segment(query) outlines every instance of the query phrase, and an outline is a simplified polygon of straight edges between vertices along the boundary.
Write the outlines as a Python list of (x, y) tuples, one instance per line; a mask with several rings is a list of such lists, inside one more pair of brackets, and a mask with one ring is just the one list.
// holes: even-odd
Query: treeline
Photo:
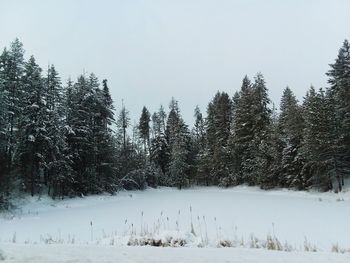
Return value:
[(325, 191), (329, 190), (342, 191), (345, 177), (350, 173), (350, 47), (348, 41), (344, 41), (334, 64), (329, 65), (329, 88), (316, 90), (313, 86), (308, 90), (303, 101), (300, 105), (289, 87), (283, 91), (279, 113), (271, 104), (263, 75), (259, 73), (251, 80), (245, 76), (240, 90), (231, 96), (224, 92), (218, 92), (208, 105), (205, 118), (197, 106), (194, 112), (195, 121), (192, 130), (183, 120), (177, 101), (172, 99), (167, 112), (162, 105), (153, 115), (144, 106), (137, 126), (131, 128), (129, 113), (125, 107), (116, 115), (106, 79), (100, 82), (94, 74), (79, 76), (76, 81), (69, 80), (63, 84), (54, 66), (50, 64), (46, 71), (42, 71), (32, 55), (26, 62), (22, 43), (17, 38), (9, 47), (4, 49), (0, 58), (0, 203), (4, 203), (13, 193), (28, 192), (32, 195), (46, 193), (53, 197), (73, 196), (100, 193), (105, 191), (113, 193), (119, 189), (143, 189), (148, 186), (174, 186), (181, 188), (193, 185), (217, 185), (226, 187), (241, 184), (258, 185), (263, 188), (280, 187), (300, 189), (316, 188)]

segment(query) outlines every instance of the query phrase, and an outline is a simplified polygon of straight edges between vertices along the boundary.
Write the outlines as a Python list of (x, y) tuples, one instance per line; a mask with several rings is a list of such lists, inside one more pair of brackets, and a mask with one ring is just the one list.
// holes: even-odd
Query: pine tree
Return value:
[(230, 135), (230, 131), (232, 116), (232, 102), (227, 93), (223, 92), (217, 92), (213, 99), (209, 104), (207, 110), (206, 130), (207, 136), (207, 161), (208, 167), (206, 168), (209, 172), (210, 177), (208, 183), (211, 184), (216, 184), (227, 185), (231, 184), (229, 176), (229, 171), (227, 166), (228, 158), (228, 140)]
[(170, 160), (168, 169), (169, 175), (169, 183), (171, 186), (175, 186), (180, 189), (189, 185), (189, 170), (188, 155), (189, 153), (188, 148), (188, 144), (189, 136), (187, 127), (182, 122), (177, 125), (179, 125), (178, 129), (175, 135), (170, 155)]
[(24, 106), (19, 125), (20, 134), (19, 141), (19, 155), (18, 160), (24, 180), (26, 188), (30, 192), (32, 196), (36, 193), (40, 192), (44, 182), (44, 171), (47, 165), (45, 158), (45, 146), (48, 136), (45, 124), (47, 121), (47, 103), (45, 95), (43, 79), (41, 74), (42, 70), (36, 63), (33, 55), (25, 65), (23, 85), (24, 85)]
[(192, 131), (192, 139), (193, 145), (192, 149), (193, 149), (191, 153), (193, 161), (192, 168), (193, 177), (197, 183), (204, 184), (205, 182), (206, 175), (205, 171), (201, 171), (201, 167), (204, 167), (205, 154), (206, 150), (206, 134), (205, 121), (201, 112), (197, 105), (194, 111), (194, 116), (195, 120), (194, 127)]
[(334, 171), (332, 168), (335, 156), (333, 151), (335, 137), (334, 128), (335, 126), (333, 114), (334, 113), (331, 102), (322, 89), (320, 89), (317, 93), (313, 87), (311, 87), (304, 101), (304, 116), (305, 122), (304, 137), (304, 141), (302, 150), (306, 160), (302, 172), (302, 182), (304, 188), (311, 187), (316, 187), (322, 190), (329, 190), (333, 188), (333, 182)]
[(118, 121), (118, 126), (119, 130), (122, 134), (123, 148), (126, 154), (127, 146), (127, 133), (126, 131), (130, 123), (130, 120), (129, 113), (126, 109), (125, 106), (123, 106), (119, 114)]
[(140, 118), (138, 127), (141, 139), (143, 140), (143, 142), (145, 157), (148, 154), (150, 145), (150, 125), (151, 117), (149, 112), (145, 106), (144, 106), (142, 110), (142, 113)]
[(268, 97), (268, 92), (263, 75), (259, 72), (255, 78), (253, 86), (253, 114), (254, 118), (253, 133), (254, 135), (251, 147), (254, 157), (252, 161), (252, 167), (250, 168), (252, 172), (251, 176), (254, 184), (258, 184), (264, 187), (272, 187), (276, 185), (276, 178), (273, 178), (273, 171), (270, 169), (273, 167), (274, 157), (272, 139), (272, 134), (271, 109), (269, 108), (270, 100)]
[(254, 102), (253, 97), (253, 90), (251, 82), (247, 76), (245, 76), (242, 82), (242, 86), (238, 96), (235, 97), (237, 101), (235, 104), (233, 124), (233, 132), (231, 133), (230, 146), (231, 150), (230, 151), (232, 165), (231, 166), (231, 176), (234, 183), (237, 184), (246, 183), (253, 184), (253, 180), (250, 178), (251, 170), (249, 164), (254, 157), (251, 149), (254, 136), (253, 130), (254, 126), (254, 117), (253, 106)]
[(135, 169), (133, 162), (135, 158), (134, 147), (127, 133), (127, 130), (130, 124), (129, 111), (123, 106), (119, 113), (117, 121), (118, 135), (117, 133), (118, 151), (118, 173), (119, 178), (126, 179), (126, 175), (132, 170)]
[(170, 152), (176, 138), (175, 134), (179, 131), (177, 130), (179, 126), (181, 121), (180, 118), (180, 111), (178, 105), (178, 101), (177, 101), (173, 98), (172, 98), (169, 105), (169, 109), (170, 109), (167, 120), (166, 124), (166, 128), (165, 133), (170, 150)]
[(335, 118), (335, 123), (337, 140), (335, 149), (334, 149), (337, 161), (337, 166), (342, 172), (337, 172), (338, 188), (340, 191), (344, 185), (344, 178), (350, 171), (350, 44), (346, 39), (338, 52), (338, 56), (334, 63), (329, 65), (331, 68), (326, 75), (329, 76), (330, 91), (332, 99), (334, 100)]
[(195, 121), (193, 130), (194, 140), (198, 148), (198, 152), (203, 152), (205, 148), (205, 122), (202, 114), (198, 106), (198, 104), (195, 108), (194, 113)]
[(165, 176), (169, 160), (169, 155), (170, 155), (168, 142), (166, 138), (165, 131), (165, 121), (167, 116), (162, 105), (160, 109), (152, 115), (152, 123), (153, 137), (151, 141), (150, 154), (150, 160), (154, 163), (155, 167), (161, 170), (161, 175), (158, 182), (162, 185), (167, 185), (167, 180)]
[(95, 114), (94, 109), (96, 101), (96, 96), (93, 85), (89, 79), (82, 75), (81, 75), (73, 86), (67, 89), (67, 105), (69, 105), (67, 116), (68, 133), (67, 137), (69, 152), (71, 156), (72, 160), (73, 176), (74, 180), (72, 189), (75, 194), (82, 195), (95, 192), (94, 185), (96, 182), (96, 158), (96, 151), (94, 138), (93, 123)]
[(167, 143), (169, 151), (169, 163), (167, 169), (169, 181), (168, 184), (175, 186), (179, 188), (185, 187), (189, 185), (189, 156), (190, 136), (189, 132), (188, 127), (183, 120), (181, 116), (177, 101), (173, 97), (169, 106), (170, 110), (167, 121), (166, 126), (166, 135)]
[(8, 183), (9, 176), (6, 172), (5, 168), (7, 163), (5, 162), (7, 161), (6, 156), (6, 140), (5, 136), (6, 132), (6, 126), (5, 119), (7, 114), (6, 113), (5, 100), (3, 83), (2, 68), (2, 64), (0, 64), (0, 167), (4, 168), (0, 170), (0, 210), (5, 207), (5, 201), (8, 194), (9, 186), (9, 181)]
[[(113, 103), (106, 80), (103, 80), (103, 86), (101, 90), (100, 83), (97, 77), (92, 72), (88, 78), (84, 76), (80, 76), (75, 84), (69, 81), (66, 90), (66, 101), (64, 104), (68, 109), (66, 112), (66, 133), (68, 144), (67, 154), (72, 163), (72, 176), (73, 180), (72, 187), (73, 192), (77, 194), (98, 193), (105, 191), (113, 192), (117, 190), (118, 185), (117, 170), (117, 142), (112, 133), (111, 126), (114, 122), (114, 110)], [(127, 156), (126, 151), (123, 151), (123, 156)], [(127, 125), (124, 130), (126, 134)], [(125, 140), (125, 148), (127, 143)]]
[(302, 111), (295, 96), (288, 86), (283, 93), (280, 105), (280, 110), (281, 112), (278, 121), (278, 137), (275, 139), (280, 141), (280, 146), (279, 153), (281, 157), (280, 163), (281, 171), (279, 183), (285, 187), (293, 187), (302, 188), (300, 175), (303, 164), (303, 158), (300, 152), (300, 148), (302, 144), (303, 124)]
[(48, 195), (55, 197), (57, 196), (62, 197), (68, 194), (68, 190), (71, 186), (73, 182), (71, 163), (70, 157), (68, 152), (68, 148), (65, 128), (66, 124), (64, 104), (64, 98), (65, 94), (61, 82), (60, 78), (53, 64), (48, 68), (47, 77), (45, 81), (46, 107), (47, 107), (47, 121), (44, 123), (48, 138), (46, 141), (45, 150), (45, 158), (47, 166), (45, 173), (45, 183), (48, 187)]
[(231, 134), (230, 144), (232, 160), (233, 164), (231, 170), (233, 181), (236, 183), (247, 183), (251, 185), (259, 184), (264, 187), (270, 187), (275, 185), (275, 181), (273, 169), (275, 160), (274, 146), (272, 141), (273, 127), (271, 119), (271, 110), (269, 106), (270, 101), (264, 79), (262, 75), (258, 72), (252, 85), (247, 76), (243, 79), (242, 87), (239, 96), (235, 95), (234, 120), (232, 126), (233, 131)]
[(154, 112), (152, 115), (151, 120), (152, 118), (152, 140), (154, 139), (161, 134), (161, 125), (159, 116), (157, 112)]
[(11, 43), (9, 51), (5, 48), (0, 58), (2, 67), (2, 76), (5, 107), (6, 111), (5, 112), (6, 116), (4, 116), (6, 125), (5, 129), (6, 151), (6, 155), (7, 163), (6, 167), (7, 173), (11, 173), (13, 169), (13, 161), (18, 158), (16, 155), (18, 143), (18, 133), (19, 117), (23, 109), (23, 85), (22, 81), (24, 72), (24, 53), (23, 44), (16, 38), (15, 41)]
[(98, 89), (96, 90), (97, 94), (97, 103), (95, 119), (94, 121), (95, 125), (95, 140), (96, 144), (95, 148), (97, 149), (96, 158), (96, 163), (97, 177), (99, 178), (99, 182), (100, 188), (106, 191), (111, 192), (115, 192), (117, 189), (117, 184), (115, 168), (115, 160), (116, 158), (115, 153), (116, 149), (115, 142), (112, 131), (111, 126), (115, 121), (114, 116), (114, 110), (113, 101), (110, 94), (106, 78), (103, 82), (103, 86), (102, 90)]

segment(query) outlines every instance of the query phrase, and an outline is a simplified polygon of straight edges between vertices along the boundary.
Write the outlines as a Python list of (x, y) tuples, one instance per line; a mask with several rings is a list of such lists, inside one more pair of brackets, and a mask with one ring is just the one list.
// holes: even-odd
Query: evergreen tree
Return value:
[(167, 115), (163, 106), (164, 105), (161, 105), (158, 111), (159, 121), (160, 121), (160, 125), (161, 133), (162, 131), (165, 135), (166, 123)]
[[(128, 173), (137, 168), (135, 167), (140, 165), (135, 163), (136, 159), (138, 159), (138, 155), (135, 150), (134, 145), (127, 133), (127, 129), (129, 128), (130, 122), (129, 111), (123, 106), (119, 113), (117, 121), (118, 134), (117, 135), (118, 151), (117, 156), (118, 177), (127, 183), (130, 178), (128, 178)], [(134, 128), (134, 133), (137, 132)], [(126, 183), (122, 182), (124, 185)]]
[(288, 187), (293, 187), (302, 188), (301, 177), (301, 171), (303, 164), (303, 158), (300, 152), (300, 148), (302, 143), (303, 125), (302, 111), (295, 96), (288, 86), (283, 93), (280, 105), (280, 110), (281, 112), (278, 121), (278, 137), (275, 139), (280, 142), (279, 153), (281, 160), (279, 160), (281, 171), (279, 183), (283, 186)]
[(13, 170), (13, 162), (17, 157), (16, 155), (18, 143), (18, 128), (20, 115), (23, 111), (23, 83), (22, 83), (24, 71), (24, 53), (23, 44), (16, 38), (14, 42), (11, 43), (9, 51), (5, 48), (0, 58), (1, 64), (3, 92), (5, 106), (5, 115), (4, 117), (6, 125), (5, 129), (6, 151), (6, 155), (7, 163), (6, 168), (6, 173), (11, 173)]
[(334, 145), (335, 139), (334, 135), (335, 119), (332, 115), (334, 113), (331, 102), (322, 89), (317, 93), (313, 87), (311, 87), (305, 98), (304, 105), (304, 116), (305, 122), (303, 152), (306, 159), (302, 172), (302, 178), (303, 188), (312, 187), (316, 187), (322, 190), (329, 190), (333, 188), (333, 182), (334, 171), (332, 167), (334, 164)]
[(169, 183), (171, 186), (175, 186), (180, 189), (189, 185), (189, 168), (188, 153), (189, 155), (188, 144), (189, 136), (187, 127), (181, 122), (177, 128), (178, 129), (175, 136), (171, 150), (170, 155), (170, 160), (168, 169), (169, 175)]
[(346, 39), (338, 52), (338, 56), (334, 63), (329, 65), (331, 68), (327, 74), (329, 78), (331, 98), (334, 100), (335, 118), (336, 135), (338, 139), (334, 150), (337, 161), (337, 168), (343, 172), (337, 172), (336, 178), (338, 178), (338, 188), (340, 192), (344, 184), (344, 178), (350, 171), (350, 44)]
[(114, 115), (114, 110), (113, 101), (110, 94), (106, 78), (103, 82), (103, 86), (102, 90), (98, 89), (96, 90), (97, 94), (97, 100), (95, 120), (95, 140), (96, 144), (95, 148), (97, 152), (96, 155), (96, 164), (97, 176), (99, 179), (100, 188), (106, 191), (111, 192), (115, 192), (117, 189), (117, 181), (115, 168), (116, 154), (115, 155), (116, 148), (115, 141), (113, 136), (113, 132), (110, 126), (115, 122)]
[(166, 128), (165, 133), (170, 150), (170, 152), (176, 138), (176, 133), (178, 132), (178, 128), (180, 124), (181, 120), (180, 111), (178, 105), (178, 101), (177, 101), (173, 98), (172, 98), (169, 105), (169, 109), (170, 109), (167, 120), (166, 124)]
[(94, 188), (96, 181), (96, 165), (96, 152), (93, 127), (94, 115), (94, 110), (96, 97), (91, 80), (82, 75), (81, 75), (73, 86), (68, 88), (67, 93), (67, 104), (69, 107), (67, 114), (68, 135), (67, 136), (69, 150), (72, 160), (73, 176), (74, 180), (72, 189), (75, 194), (83, 195), (96, 192)]
[(195, 120), (194, 127), (192, 131), (192, 139), (193, 145), (191, 154), (193, 159), (192, 170), (193, 176), (197, 183), (201, 183), (201, 184), (205, 183), (205, 171), (200, 170), (204, 165), (206, 146), (206, 134), (205, 121), (201, 112), (197, 105), (194, 111), (194, 116)]
[(270, 100), (268, 97), (268, 92), (263, 75), (259, 72), (255, 78), (253, 86), (253, 114), (254, 118), (253, 133), (253, 139), (251, 149), (253, 152), (252, 167), (250, 168), (252, 172), (251, 177), (253, 184), (258, 184), (264, 187), (272, 187), (276, 185), (276, 178), (273, 177), (274, 174), (272, 169), (274, 166), (274, 158), (272, 138), (272, 134), (271, 109), (269, 108)]
[(22, 114), (20, 120), (19, 128), (20, 134), (19, 141), (19, 155), (18, 159), (24, 179), (26, 190), (30, 191), (32, 196), (36, 193), (40, 192), (44, 182), (44, 171), (47, 166), (45, 155), (45, 148), (48, 138), (47, 131), (45, 125), (47, 122), (47, 104), (44, 87), (43, 79), (41, 74), (42, 70), (36, 63), (33, 55), (25, 65), (23, 85), (24, 85), (24, 105)]
[(202, 114), (198, 106), (199, 105), (197, 105), (194, 111), (195, 122), (194, 125), (193, 132), (195, 144), (196, 144), (198, 148), (198, 152), (203, 152), (205, 148), (205, 122)]
[(145, 106), (144, 106), (142, 110), (142, 113), (140, 118), (138, 127), (141, 139), (143, 140), (143, 143), (145, 156), (147, 156), (148, 152), (149, 152), (150, 138), (150, 125), (151, 117), (149, 112)]
[(155, 138), (161, 134), (161, 125), (159, 116), (157, 112), (154, 112), (152, 115), (151, 120), (152, 118), (152, 139), (154, 139)]
[(48, 194), (54, 197), (67, 195), (69, 191), (67, 191), (73, 182), (71, 166), (66, 136), (66, 123), (64, 105), (64, 92), (60, 78), (54, 66), (52, 64), (48, 69), (47, 76), (45, 83), (45, 88), (47, 120), (45, 123), (45, 127), (47, 134), (47, 138), (45, 148), (45, 160), (47, 165), (45, 171), (44, 181), (48, 188)]
[(161, 175), (158, 182), (162, 185), (166, 185), (167, 184), (165, 176), (169, 159), (169, 155), (170, 155), (169, 151), (168, 142), (166, 138), (165, 131), (165, 126), (166, 114), (162, 105), (160, 109), (152, 115), (153, 137), (151, 142), (150, 153), (150, 160), (154, 163), (155, 167), (161, 170)]
[(230, 131), (232, 115), (232, 102), (227, 93), (223, 92), (217, 92), (213, 99), (209, 104), (207, 110), (207, 119), (206, 123), (207, 127), (206, 131), (207, 135), (207, 140), (208, 152), (207, 159), (209, 174), (209, 184), (219, 184), (226, 185), (230, 184), (228, 177), (229, 173), (227, 165), (228, 159), (228, 140), (230, 135)]
[(232, 165), (231, 172), (232, 179), (235, 184), (248, 183), (252, 184), (254, 182), (250, 178), (251, 170), (249, 164), (254, 157), (251, 149), (254, 136), (253, 130), (254, 126), (254, 118), (255, 118), (253, 110), (253, 88), (251, 82), (247, 76), (245, 76), (242, 82), (242, 86), (238, 96), (236, 96), (237, 103), (236, 101), (234, 112), (233, 127), (233, 132), (231, 133), (230, 146), (231, 150), (230, 152)]
[(9, 193), (9, 181), (8, 183), (9, 176), (6, 172), (5, 168), (7, 163), (5, 162), (7, 161), (6, 156), (6, 140), (5, 136), (6, 132), (6, 126), (5, 119), (7, 114), (6, 113), (5, 100), (3, 83), (2, 74), (2, 66), (0, 63), (0, 167), (4, 168), (0, 170), (0, 210), (5, 207), (5, 201)]
[(247, 76), (243, 80), (242, 87), (239, 96), (235, 96), (236, 104), (235, 102), (233, 129), (231, 143), (231, 153), (233, 165), (232, 174), (233, 181), (237, 183), (247, 183), (251, 185), (259, 184), (265, 187), (270, 187), (275, 185), (275, 181), (273, 169), (274, 165), (274, 148), (272, 140), (272, 134), (273, 128), (271, 120), (271, 111), (268, 106), (270, 102), (267, 90), (263, 76), (259, 73), (255, 78), (254, 84), (251, 83)]
[(120, 132), (122, 135), (123, 149), (126, 155), (127, 145), (127, 129), (130, 123), (130, 120), (129, 113), (126, 109), (125, 106), (123, 106), (119, 114), (118, 121), (118, 128)]
[(169, 163), (167, 168), (169, 181), (168, 184), (175, 186), (179, 188), (185, 187), (189, 185), (189, 169), (190, 137), (188, 128), (181, 116), (177, 101), (173, 97), (169, 105), (170, 110), (167, 121), (166, 126), (166, 138), (170, 156)]
[[(231, 100), (225, 92), (218, 92), (208, 106), (205, 120), (197, 105), (195, 109), (195, 123), (191, 132), (182, 118), (177, 100), (172, 99), (168, 116), (162, 106), (152, 117), (145, 106), (138, 122), (131, 128), (129, 113), (123, 105), (116, 122), (118, 130), (115, 137), (111, 127), (115, 123), (113, 102), (106, 79), (101, 84), (94, 74), (80, 76), (74, 84), (70, 79), (64, 89), (59, 76), (53, 64), (48, 67), (47, 76), (43, 77), (41, 69), (32, 56), (26, 63), (22, 44), (17, 38), (0, 56), (0, 209), (8, 206), (7, 200), (15, 188), (29, 192), (33, 195), (40, 194), (45, 190), (52, 198), (70, 195), (82, 195), (107, 191), (113, 193), (120, 187), (127, 189), (143, 189), (148, 186), (166, 185), (182, 188), (194, 183), (226, 186), (243, 183), (269, 188), (277, 185), (302, 189), (314, 188), (325, 190), (341, 191), (350, 171), (350, 44), (346, 39), (328, 73), (330, 86), (328, 90), (310, 88), (301, 107), (291, 90), (287, 86), (282, 95), (279, 115), (271, 109), (264, 77), (257, 73), (253, 83), (245, 76), (240, 92), (236, 92)], [(127, 135), (132, 128), (132, 136)]]

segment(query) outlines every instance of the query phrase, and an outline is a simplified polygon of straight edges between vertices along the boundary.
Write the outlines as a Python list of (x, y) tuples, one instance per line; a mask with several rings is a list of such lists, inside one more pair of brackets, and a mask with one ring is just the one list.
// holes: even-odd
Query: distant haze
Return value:
[(301, 101), (311, 84), (317, 88), (327, 86), (327, 78), (325, 74), (329, 68), (328, 64), (333, 62), (344, 39), (350, 37), (350, 0), (243, 0), (239, 1), (227, 0), (137, 0), (111, 1), (63, 0), (17, 0), (0, 0), (0, 48), (7, 46), (17, 37), (23, 42), (27, 57), (33, 54), (42, 68), (46, 69), (48, 62), (55, 65), (64, 81), (70, 76), (74, 79), (83, 72), (94, 72), (101, 80), (107, 77), (116, 107), (120, 109), (122, 98), (134, 121), (138, 119), (144, 104), (153, 112), (162, 104), (167, 107), (172, 95), (179, 101), (181, 111), (187, 123), (192, 124), (194, 107), (198, 104), (204, 113), (207, 105), (217, 90), (228, 92), (231, 96), (240, 88), (242, 79), (246, 74), (252, 78), (258, 72), (262, 72), (270, 92), (270, 98), (278, 104), (283, 90), (288, 84)]

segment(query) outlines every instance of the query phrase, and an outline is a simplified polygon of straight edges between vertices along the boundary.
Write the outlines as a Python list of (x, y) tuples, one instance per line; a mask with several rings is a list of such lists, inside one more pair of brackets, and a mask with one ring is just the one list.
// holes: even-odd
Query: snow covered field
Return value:
[[(223, 189), (214, 187), (179, 190), (169, 188), (151, 189), (144, 191), (121, 192), (114, 196), (105, 195), (55, 201), (47, 198), (29, 198), (22, 202), (14, 215), (0, 215), (0, 246), (6, 258), (5, 262), (73, 262), (84, 254), (83, 262), (97, 262), (96, 257), (105, 263), (110, 256), (120, 262), (198, 262), (213, 262), (216, 258), (224, 262), (252, 262), (263, 257), (266, 262), (350, 262), (350, 251), (343, 254), (330, 252), (335, 248), (346, 250), (350, 250), (350, 191), (339, 194), (298, 192), (283, 190), (263, 191), (256, 188), (241, 186), (228, 189)], [(179, 248), (127, 247), (128, 243), (141, 243), (150, 238), (177, 246), (186, 246)], [(277, 238), (283, 248), (293, 252), (272, 251), (265, 248), (251, 250), (251, 247), (264, 247), (269, 236)], [(216, 248), (221, 243), (236, 248)], [(316, 249), (318, 253), (304, 252), (305, 248)], [(205, 254), (205, 260), (200, 256)]]
[(68, 263), (105, 263), (109, 262), (126, 263), (220, 263), (311, 263), (349, 263), (350, 255), (333, 253), (317, 252), (319, 253), (301, 252), (286, 252), (256, 249), (234, 248), (167, 248), (145, 247), (115, 247), (105, 246), (101, 247), (81, 246), (53, 245), (48, 246), (42, 245), (31, 246), (23, 245), (10, 245), (8, 244), (3, 247), (6, 252), (6, 260), (0, 262), (9, 263), (60, 263), (64, 262)]

